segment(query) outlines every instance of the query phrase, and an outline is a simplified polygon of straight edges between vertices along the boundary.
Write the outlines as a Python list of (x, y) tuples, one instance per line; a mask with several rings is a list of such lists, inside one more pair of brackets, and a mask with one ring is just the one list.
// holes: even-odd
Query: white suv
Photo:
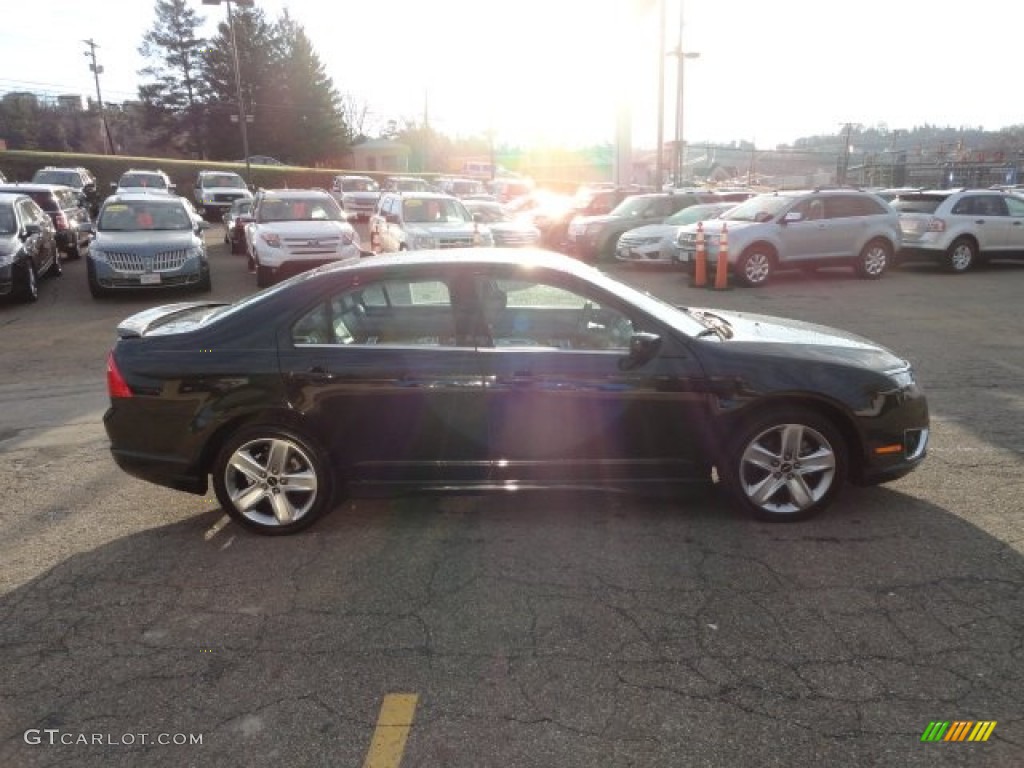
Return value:
[(370, 219), (369, 226), (372, 250), (376, 252), (389, 252), (438, 248), (442, 249), (494, 245), (493, 233), (485, 226), (478, 224), (462, 202), (453, 196), (436, 193), (417, 192), (413, 193), (386, 193), (381, 196), (376, 213)]
[(332, 184), (331, 193), (347, 213), (353, 214), (359, 219), (368, 219), (375, 211), (380, 195), (380, 187), (374, 179), (368, 176), (350, 175), (339, 175), (334, 177)]
[(236, 199), (252, 199), (252, 194), (241, 176), (235, 172), (206, 170), (199, 172), (194, 187), (194, 201), (200, 212), (208, 218), (221, 217), (232, 205)]
[(142, 193), (174, 194), (177, 186), (171, 181), (167, 174), (159, 170), (131, 169), (124, 172), (117, 183), (110, 183), (117, 195), (125, 194)]
[(359, 237), (334, 198), (327, 191), (306, 189), (262, 190), (256, 201), (249, 239), (250, 258), (255, 267), (258, 287), (265, 287), (287, 277), (323, 264), (360, 259), (361, 253)]
[(920, 257), (938, 262), (952, 273), (961, 274), (980, 261), (993, 257), (1005, 256), (1024, 257), (1024, 198), (1007, 191), (987, 189), (968, 190), (937, 190), (902, 193), (890, 203), (898, 212), (904, 241), (900, 256), (904, 260)]

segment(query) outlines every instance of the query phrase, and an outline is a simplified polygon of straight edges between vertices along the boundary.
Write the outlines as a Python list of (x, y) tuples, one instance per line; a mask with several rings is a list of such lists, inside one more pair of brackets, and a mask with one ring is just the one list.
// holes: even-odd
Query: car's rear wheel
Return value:
[(812, 411), (796, 408), (785, 408), (763, 413), (742, 426), (727, 452), (719, 473), (726, 488), (739, 505), (758, 519), (769, 521), (792, 521), (805, 519), (819, 513), (829, 505), (846, 481), (848, 461), (846, 441), (831, 421)]
[(264, 535), (282, 535), (294, 533), (307, 527), (332, 509), (334, 481), (326, 454), (312, 441), (291, 429), (268, 425), (244, 428), (230, 438), (220, 452), (213, 466), (213, 483), (218, 500), (226, 513), (242, 526)]
[(735, 271), (738, 278), (745, 286), (756, 287), (766, 283), (774, 271), (775, 266), (774, 255), (767, 249), (755, 246), (744, 252), (738, 260)]
[(31, 260), (25, 260), (20, 295), (21, 300), (29, 303), (37, 301), (39, 296), (38, 279), (35, 267)]
[(973, 241), (967, 238), (958, 238), (949, 246), (944, 259), (944, 265), (947, 271), (958, 274), (968, 271), (976, 263), (978, 256), (977, 247)]
[(872, 241), (866, 245), (859, 256), (855, 266), (855, 270), (858, 276), (867, 279), (877, 279), (881, 277), (889, 266), (892, 256), (892, 249), (887, 243), (880, 241)]

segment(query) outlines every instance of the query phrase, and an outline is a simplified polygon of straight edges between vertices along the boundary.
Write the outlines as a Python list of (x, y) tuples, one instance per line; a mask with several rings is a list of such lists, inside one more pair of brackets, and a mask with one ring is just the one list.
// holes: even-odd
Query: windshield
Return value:
[(769, 194), (756, 196), (738, 205), (721, 216), (721, 219), (731, 221), (758, 222), (765, 222), (773, 220), (778, 214), (792, 205), (794, 201), (794, 197)]
[(729, 205), (708, 204), (710, 205), (695, 205), (681, 210), (664, 221), (665, 225), (687, 225), (710, 219), (715, 218), (732, 206)]
[(256, 219), (260, 222), (299, 221), (343, 221), (345, 218), (340, 208), (333, 198), (325, 197), (293, 197), (285, 198), (265, 197), (258, 207)]
[(118, 231), (126, 232), (143, 231), (190, 231), (193, 226), (192, 218), (188, 214), (183, 205), (175, 201), (164, 203), (145, 201), (126, 203), (112, 203), (104, 207), (100, 214), (97, 226), (98, 230), (107, 232)]
[(163, 177), (157, 174), (147, 174), (130, 173), (122, 175), (118, 185), (123, 188), (145, 188), (166, 189), (167, 185)]
[(503, 211), (499, 205), (469, 205), (467, 207), (473, 216), (484, 223), (494, 223), (512, 221), (511, 217)]
[(655, 215), (656, 210), (661, 209), (658, 205), (659, 199), (643, 196), (629, 196), (611, 211), (611, 215), (623, 217), (642, 217)]
[(33, 177), (33, 182), (37, 183), (56, 184), (66, 186), (75, 187), (80, 186), (80, 179), (78, 174), (72, 172), (50, 171), (43, 170), (37, 172)]
[(423, 199), (412, 198), (403, 200), (403, 219), (408, 223), (467, 223), (473, 220), (463, 204), (454, 199), (436, 198)]
[(427, 191), (429, 187), (426, 182), (419, 179), (400, 179), (394, 182), (394, 187), (397, 191), (401, 191), (405, 192), (410, 191)]
[(10, 235), (16, 231), (16, 221), (12, 205), (0, 205), (0, 234)]
[(371, 192), (375, 192), (379, 191), (379, 187), (376, 182), (370, 179), (346, 179), (341, 181), (341, 187), (343, 191), (348, 192), (362, 191)]
[(246, 186), (244, 181), (239, 175), (226, 173), (225, 174), (207, 175), (202, 178), (202, 187), (245, 188)]

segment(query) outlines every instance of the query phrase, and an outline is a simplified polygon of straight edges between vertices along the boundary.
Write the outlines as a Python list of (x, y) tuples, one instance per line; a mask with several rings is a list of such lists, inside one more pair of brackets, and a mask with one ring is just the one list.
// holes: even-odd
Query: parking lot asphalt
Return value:
[[(66, 263), (63, 278), (43, 281), (38, 304), (0, 306), (0, 460), (7, 482), (0, 518), (0, 766), (467, 766), (1009, 766), (1024, 765), (1024, 316), (1019, 310), (1024, 264), (996, 263), (960, 277), (909, 264), (877, 281), (858, 280), (847, 269), (783, 275), (759, 290), (698, 291), (678, 271), (609, 265), (609, 271), (675, 303), (782, 315), (838, 326), (884, 343), (911, 360), (928, 395), (934, 421), (930, 455), (919, 470), (889, 486), (848, 490), (824, 516), (799, 524), (769, 525), (734, 514), (714, 490), (677, 498), (602, 493), (433, 496), (347, 501), (308, 533), (280, 539), (254, 536), (227, 522), (213, 499), (173, 492), (129, 478), (112, 463), (100, 419), (107, 402), (103, 365), (119, 319), (181, 295), (90, 298), (82, 261)], [(209, 230), (214, 298), (232, 300), (256, 290), (243, 257), (229, 255), (217, 228)], [(925, 731), (934, 722), (996, 722), (987, 741), (922, 741)]]

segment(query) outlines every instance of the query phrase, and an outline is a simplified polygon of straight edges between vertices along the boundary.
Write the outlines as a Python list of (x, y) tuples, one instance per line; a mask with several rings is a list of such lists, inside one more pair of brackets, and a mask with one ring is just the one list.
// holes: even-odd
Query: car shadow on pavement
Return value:
[[(0, 598), (4, 683), (0, 698), (0, 764), (13, 766), (358, 765), (366, 753), (383, 695), (396, 691), (417, 694), (419, 703), (406, 751), (409, 766), (842, 765), (963, 765), (966, 752), (989, 765), (1018, 765), (1024, 743), (1020, 641), (1024, 611), (1024, 557), (971, 521), (899, 490), (853, 488), (823, 517), (794, 525), (763, 525), (731, 512), (715, 494), (689, 494), (681, 503), (664, 497), (587, 493), (433, 496), (347, 502), (303, 535), (264, 538), (224, 523), (219, 509), (131, 535), (73, 556)], [(921, 733), (935, 720), (995, 720), (999, 724), (986, 744), (921, 744)], [(202, 746), (140, 744), (138, 734), (202, 734)], [(102, 743), (74, 741), (81, 734), (102, 734)], [(56, 746), (34, 741), (56, 732)]]

